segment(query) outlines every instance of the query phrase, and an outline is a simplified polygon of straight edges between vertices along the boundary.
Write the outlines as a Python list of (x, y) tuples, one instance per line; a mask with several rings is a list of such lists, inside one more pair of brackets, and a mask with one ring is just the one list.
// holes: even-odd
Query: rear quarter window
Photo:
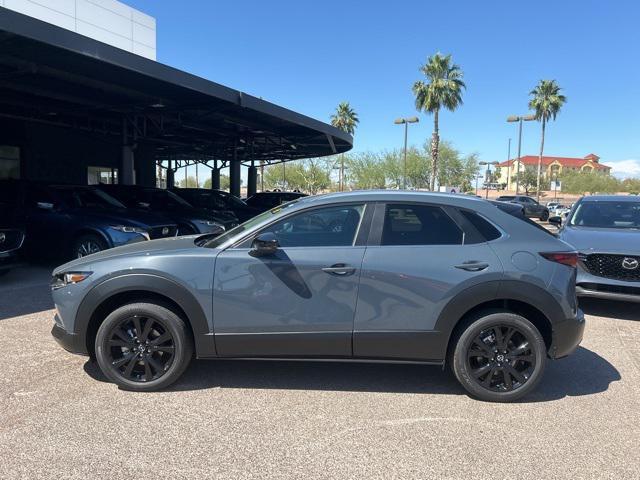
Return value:
[(482, 236), (487, 241), (491, 241), (496, 239), (501, 236), (501, 232), (494, 226), (488, 221), (476, 213), (466, 210), (460, 210), (460, 212), (475, 228)]

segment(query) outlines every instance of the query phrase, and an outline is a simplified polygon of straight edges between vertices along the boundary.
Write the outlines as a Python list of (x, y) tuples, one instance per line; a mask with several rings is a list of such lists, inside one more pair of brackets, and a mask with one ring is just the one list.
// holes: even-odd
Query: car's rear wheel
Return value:
[(151, 303), (136, 303), (123, 306), (112, 312), (99, 327), (95, 342), (96, 359), (103, 373), (112, 381), (127, 390), (142, 391), (153, 391), (167, 387), (179, 378), (187, 367), (191, 359), (193, 350), (192, 340), (184, 321), (172, 311), (162, 306)]
[(73, 258), (81, 258), (107, 249), (108, 247), (105, 241), (97, 235), (93, 234), (86, 234), (77, 238), (73, 245)]
[(487, 314), (472, 322), (460, 335), (455, 346), (452, 363), (455, 376), (466, 390), (473, 396), (485, 401), (506, 402), (517, 400), (533, 390), (541, 378), (546, 364), (546, 346), (540, 333), (533, 324), (521, 316), (506, 312)]
[(540, 220), (543, 221), (547, 221), (549, 218), (549, 212), (548, 210), (544, 210), (540, 217)]

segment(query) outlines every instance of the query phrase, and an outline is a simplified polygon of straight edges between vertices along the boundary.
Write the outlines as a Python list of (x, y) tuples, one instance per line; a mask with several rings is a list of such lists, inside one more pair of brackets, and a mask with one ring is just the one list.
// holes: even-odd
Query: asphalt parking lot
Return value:
[(10, 273), (0, 280), (0, 448), (0, 478), (303, 478), (536, 478), (640, 478), (640, 305), (590, 301), (582, 304), (589, 320), (583, 344), (572, 357), (551, 363), (537, 392), (517, 404), (489, 404), (470, 399), (448, 374), (435, 367), (404, 365), (226, 361), (194, 361), (183, 379), (166, 392), (145, 394), (124, 392), (104, 380), (95, 365), (84, 358), (65, 353), (51, 338), (52, 308), (48, 290), (49, 267), (31, 267)]

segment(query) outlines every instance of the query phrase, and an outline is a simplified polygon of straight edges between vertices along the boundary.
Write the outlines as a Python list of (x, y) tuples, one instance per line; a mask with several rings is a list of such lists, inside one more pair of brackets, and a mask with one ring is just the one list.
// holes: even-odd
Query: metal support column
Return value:
[(214, 190), (220, 190), (220, 170), (218, 167), (218, 161), (214, 159), (214, 165), (211, 171), (211, 188)]
[(229, 162), (230, 184), (230, 194), (240, 197), (241, 181), (241, 163), (237, 156), (237, 148), (234, 152), (234, 156), (233, 161)]
[(247, 197), (254, 195), (257, 191), (257, 168), (252, 160), (251, 165), (248, 169)]
[(127, 119), (123, 117), (122, 140), (122, 151), (119, 180), (119, 183), (126, 185), (131, 185), (135, 184), (134, 171), (134, 153), (132, 144), (128, 134)]

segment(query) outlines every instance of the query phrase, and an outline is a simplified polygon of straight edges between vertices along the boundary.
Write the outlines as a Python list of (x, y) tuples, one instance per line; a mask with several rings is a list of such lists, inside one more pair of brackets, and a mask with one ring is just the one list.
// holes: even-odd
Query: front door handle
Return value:
[(342, 276), (352, 275), (355, 271), (355, 267), (347, 266), (349, 265), (338, 263), (340, 264), (335, 264), (330, 267), (321, 268), (323, 272), (333, 275)]
[(489, 264), (485, 262), (475, 261), (470, 261), (454, 266), (456, 268), (468, 271), (473, 272), (481, 271), (489, 267)]

